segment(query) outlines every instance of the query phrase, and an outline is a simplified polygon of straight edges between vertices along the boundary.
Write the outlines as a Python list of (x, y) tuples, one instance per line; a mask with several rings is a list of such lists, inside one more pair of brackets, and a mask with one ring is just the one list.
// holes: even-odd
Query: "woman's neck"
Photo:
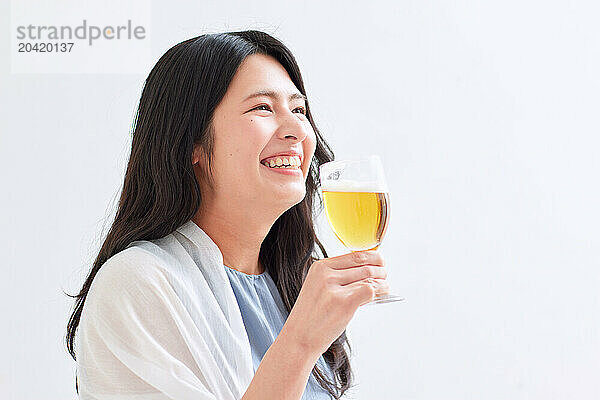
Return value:
[(258, 222), (258, 220), (246, 210), (242, 212), (235, 212), (235, 208), (226, 210), (206, 209), (201, 209), (192, 219), (215, 243), (219, 248), (223, 256), (223, 261), (226, 266), (247, 274), (260, 274), (265, 271), (259, 261), (259, 255), (261, 246), (272, 225)]

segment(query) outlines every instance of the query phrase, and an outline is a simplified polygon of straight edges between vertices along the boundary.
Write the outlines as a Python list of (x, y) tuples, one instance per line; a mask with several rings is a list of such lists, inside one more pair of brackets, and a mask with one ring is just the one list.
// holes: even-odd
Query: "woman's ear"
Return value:
[(192, 166), (197, 179), (199, 183), (207, 185), (212, 188), (212, 175), (210, 169), (208, 165), (208, 157), (205, 152), (201, 145), (195, 145), (192, 155)]
[(194, 147), (194, 148), (192, 156), (192, 164), (194, 165), (198, 164), (201, 160), (202, 154), (201, 156), (202, 151), (199, 145), (195, 146)]

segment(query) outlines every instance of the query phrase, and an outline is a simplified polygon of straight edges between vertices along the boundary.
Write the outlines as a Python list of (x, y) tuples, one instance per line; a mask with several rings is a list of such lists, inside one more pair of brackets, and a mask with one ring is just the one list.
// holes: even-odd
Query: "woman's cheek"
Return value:
[(260, 137), (269, 136), (270, 129), (271, 129), (268, 122), (256, 117), (250, 118), (242, 131), (251, 134), (251, 137)]
[(316, 148), (316, 135), (312, 129), (311, 129), (305, 140), (305, 154), (309, 155), (311, 160)]

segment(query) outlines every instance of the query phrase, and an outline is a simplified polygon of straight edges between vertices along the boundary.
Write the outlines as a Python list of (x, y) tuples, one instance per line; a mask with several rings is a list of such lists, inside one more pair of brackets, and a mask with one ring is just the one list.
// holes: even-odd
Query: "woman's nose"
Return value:
[(292, 138), (299, 142), (303, 141), (306, 137), (308, 133), (306, 125), (308, 122), (303, 121), (294, 113), (290, 112), (284, 117), (278, 130), (278, 134), (281, 139), (287, 140), (290, 138)]

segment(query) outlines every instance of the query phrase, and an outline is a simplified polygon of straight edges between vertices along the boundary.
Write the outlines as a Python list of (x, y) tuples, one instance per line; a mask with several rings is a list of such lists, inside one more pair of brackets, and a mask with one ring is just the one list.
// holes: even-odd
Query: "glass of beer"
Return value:
[[(381, 161), (378, 156), (373, 155), (364, 158), (339, 160), (325, 163), (320, 166), (320, 177), (322, 193), (328, 220), (332, 230), (345, 247), (352, 251), (375, 250), (380, 246), (387, 229), (390, 213), (390, 201)], [(376, 297), (370, 304), (376, 304), (400, 301), (405, 299), (395, 294), (387, 294)]]

